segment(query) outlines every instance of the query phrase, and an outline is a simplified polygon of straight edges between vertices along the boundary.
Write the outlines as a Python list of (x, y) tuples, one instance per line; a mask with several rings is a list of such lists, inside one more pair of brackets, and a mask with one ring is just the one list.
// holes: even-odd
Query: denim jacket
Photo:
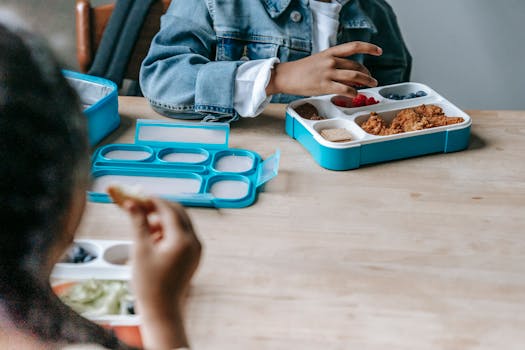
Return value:
[[(164, 115), (178, 118), (215, 120), (222, 119), (234, 120), (238, 117), (233, 107), (236, 68), (246, 60), (262, 59), (278, 57), (281, 62), (292, 61), (310, 56), (312, 48), (312, 18), (308, 0), (173, 0), (166, 14), (162, 17), (160, 30), (153, 40), (148, 54), (141, 67), (140, 80), (142, 91), (154, 109)], [(411, 57), (404, 43), (392, 9), (384, 0), (350, 0), (340, 11), (340, 27), (337, 37), (338, 44), (357, 40), (370, 42), (382, 47), (384, 54), (380, 57), (357, 55), (350, 58), (364, 64), (381, 85), (408, 81), (411, 68)], [(299, 97), (287, 95), (273, 95), (272, 102), (287, 103)]]

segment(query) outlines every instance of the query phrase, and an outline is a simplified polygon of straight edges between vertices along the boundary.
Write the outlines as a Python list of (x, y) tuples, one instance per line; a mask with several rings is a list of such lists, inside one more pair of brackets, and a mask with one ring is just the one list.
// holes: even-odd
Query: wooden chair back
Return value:
[[(76, 26), (77, 48), (77, 57), (80, 70), (84, 73), (88, 71), (92, 64), (95, 56), (96, 51), (99, 46), (101, 39), (115, 6), (114, 4), (103, 5), (92, 7), (89, 0), (76, 0)], [(172, 0), (158, 0), (153, 4), (142, 28), (128, 64), (124, 78), (127, 79), (138, 80), (140, 66), (148, 51), (152, 40), (154, 36), (160, 29), (160, 18), (167, 10)]]

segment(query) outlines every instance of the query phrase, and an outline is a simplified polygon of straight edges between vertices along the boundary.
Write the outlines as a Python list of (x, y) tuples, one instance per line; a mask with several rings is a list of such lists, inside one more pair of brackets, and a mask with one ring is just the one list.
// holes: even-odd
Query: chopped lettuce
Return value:
[(67, 290), (64, 294), (60, 296), (61, 300), (77, 312), (86, 317), (97, 317), (111, 315), (123, 315), (130, 314), (129, 309), (129, 302), (133, 300), (129, 289), (128, 282), (122, 281), (94, 280), (88, 280), (88, 281), (77, 283)]

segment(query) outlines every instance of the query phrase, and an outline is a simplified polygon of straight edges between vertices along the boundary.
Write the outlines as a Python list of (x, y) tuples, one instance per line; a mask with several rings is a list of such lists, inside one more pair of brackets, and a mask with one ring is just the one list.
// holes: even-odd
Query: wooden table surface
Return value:
[[(389, 349), (505, 349), (525, 349), (525, 111), (468, 111), (474, 120), (469, 150), (452, 154), (438, 154), (374, 165), (346, 172), (329, 171), (319, 167), (301, 145), (286, 135), (284, 129), (284, 105), (272, 105), (258, 118), (239, 121), (232, 125), (230, 147), (251, 149), (266, 158), (279, 148), (282, 153), (279, 176), (269, 183), (254, 205), (244, 209), (212, 209), (190, 208), (189, 212), (204, 245), (203, 260), (194, 281), (186, 312), (189, 335), (194, 349)], [(78, 235), (83, 238), (112, 239), (131, 239), (130, 223), (125, 215), (113, 205), (89, 203)], [(122, 122), (120, 129), (103, 142), (133, 143), (134, 118), (159, 118), (141, 98), (124, 97), (120, 99)]]

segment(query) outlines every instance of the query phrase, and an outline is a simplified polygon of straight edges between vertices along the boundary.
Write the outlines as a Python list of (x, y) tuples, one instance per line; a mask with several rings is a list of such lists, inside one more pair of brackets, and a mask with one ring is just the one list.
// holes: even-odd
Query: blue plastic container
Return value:
[(107, 192), (107, 188), (112, 185), (120, 186), (129, 191), (158, 196), (190, 206), (198, 206), (224, 208), (239, 208), (248, 206), (254, 203), (258, 192), (266, 182), (277, 176), (280, 156), (279, 150), (264, 162), (257, 153), (248, 150), (228, 148), (229, 124), (217, 123), (208, 123), (170, 122), (146, 120), (137, 120), (135, 144), (110, 144), (97, 149), (92, 160), (92, 171), (93, 185), (87, 196), (91, 201), (108, 203), (112, 201)]
[[(330, 170), (348, 170), (358, 168), (362, 165), (382, 162), (434, 153), (459, 151), (467, 148), (469, 142), (471, 123), (471, 117), (427, 86), (419, 83), (404, 83), (389, 86), (360, 90), (361, 94), (374, 98), (380, 103), (373, 105), (356, 108), (340, 108), (331, 102), (334, 95), (330, 95), (310, 98), (295, 101), (288, 106), (286, 112), (286, 130), (287, 134), (302, 144), (308, 151), (319, 165)], [(463, 122), (456, 124), (386, 136), (380, 136), (369, 134), (359, 126), (368, 119), (371, 112), (375, 112), (389, 123), (400, 110), (416, 107), (423, 104), (431, 104), (441, 107), (446, 115), (463, 118)], [(321, 136), (321, 131), (326, 129), (345, 129), (351, 136), (350, 141), (338, 142), (331, 142)], [(311, 103), (325, 119), (321, 120), (312, 120), (303, 118), (296, 112), (296, 108), (305, 103)], [(425, 96), (401, 100), (390, 99), (386, 96), (398, 95), (407, 96), (423, 90)]]
[(90, 145), (94, 145), (98, 143), (120, 125), (120, 118), (118, 112), (118, 88), (112, 81), (97, 77), (70, 71), (63, 71), (64, 76), (76, 91), (84, 108), (84, 113), (87, 119), (88, 127), (88, 136)]

